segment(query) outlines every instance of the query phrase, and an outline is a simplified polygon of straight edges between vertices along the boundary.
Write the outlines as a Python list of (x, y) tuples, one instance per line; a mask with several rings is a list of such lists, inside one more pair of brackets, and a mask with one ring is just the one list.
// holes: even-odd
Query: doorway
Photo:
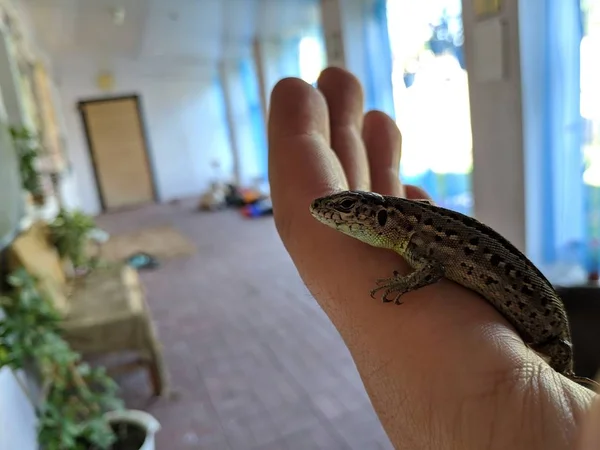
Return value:
[(134, 207), (157, 201), (154, 179), (148, 153), (148, 148), (138, 95), (87, 100), (77, 103), (82, 118), (102, 209), (107, 211)]

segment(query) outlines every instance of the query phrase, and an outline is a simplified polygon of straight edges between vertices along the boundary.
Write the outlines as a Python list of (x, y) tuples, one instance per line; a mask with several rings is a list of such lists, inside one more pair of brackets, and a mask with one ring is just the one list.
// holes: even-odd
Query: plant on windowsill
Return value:
[(95, 222), (92, 217), (77, 210), (70, 212), (62, 208), (56, 217), (49, 225), (51, 241), (56, 248), (65, 266), (66, 273), (73, 274), (75, 269), (88, 268), (94, 264), (86, 251), (87, 237), (88, 233), (96, 227)]
[(36, 166), (39, 157), (43, 152), (36, 135), (24, 127), (17, 127), (11, 126), (9, 129), (19, 161), (19, 166), (23, 189), (30, 194), (35, 205), (40, 206), (44, 206), (45, 200), (40, 175)]
[(116, 394), (117, 387), (113, 380), (107, 376), (103, 368), (92, 368), (81, 360), (80, 355), (72, 350), (66, 341), (61, 337), (59, 316), (48, 299), (44, 297), (37, 288), (36, 280), (22, 268), (12, 273), (8, 279), (10, 290), (7, 295), (0, 297), (0, 303), (6, 315), (0, 321), (0, 368), (7, 366), (15, 370), (26, 370), (33, 367), (41, 391), (37, 400), (18, 376), (17, 379), (35, 408), (38, 419), (38, 439), (40, 447), (45, 450), (73, 450), (110, 449), (117, 439), (112, 425), (105, 414), (109, 411), (120, 411), (124, 405)]

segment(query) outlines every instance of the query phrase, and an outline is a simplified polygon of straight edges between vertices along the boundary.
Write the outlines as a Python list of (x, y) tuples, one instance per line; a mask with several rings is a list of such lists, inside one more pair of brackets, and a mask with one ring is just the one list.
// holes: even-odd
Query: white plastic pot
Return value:
[(121, 422), (130, 423), (141, 427), (146, 430), (146, 438), (139, 450), (155, 450), (155, 434), (160, 430), (161, 426), (157, 419), (148, 413), (140, 410), (127, 409), (119, 411), (111, 411), (105, 414), (105, 416), (109, 422)]

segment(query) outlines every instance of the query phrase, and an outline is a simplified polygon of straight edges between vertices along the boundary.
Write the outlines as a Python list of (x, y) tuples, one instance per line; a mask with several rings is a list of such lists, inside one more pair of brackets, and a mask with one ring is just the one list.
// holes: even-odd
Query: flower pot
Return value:
[(113, 428), (117, 435), (117, 441), (112, 445), (112, 450), (155, 450), (155, 435), (160, 429), (160, 424), (152, 415), (139, 410), (126, 409), (118, 411), (111, 411), (105, 414), (105, 416)]

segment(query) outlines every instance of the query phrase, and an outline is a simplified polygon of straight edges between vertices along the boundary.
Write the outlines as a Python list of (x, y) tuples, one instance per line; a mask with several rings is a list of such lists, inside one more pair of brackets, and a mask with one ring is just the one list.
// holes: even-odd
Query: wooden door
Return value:
[(138, 97), (127, 97), (86, 101), (79, 104), (87, 136), (89, 148), (95, 172), (97, 184), (103, 209), (108, 210), (140, 205), (155, 201), (155, 194), (152, 174), (148, 156)]

